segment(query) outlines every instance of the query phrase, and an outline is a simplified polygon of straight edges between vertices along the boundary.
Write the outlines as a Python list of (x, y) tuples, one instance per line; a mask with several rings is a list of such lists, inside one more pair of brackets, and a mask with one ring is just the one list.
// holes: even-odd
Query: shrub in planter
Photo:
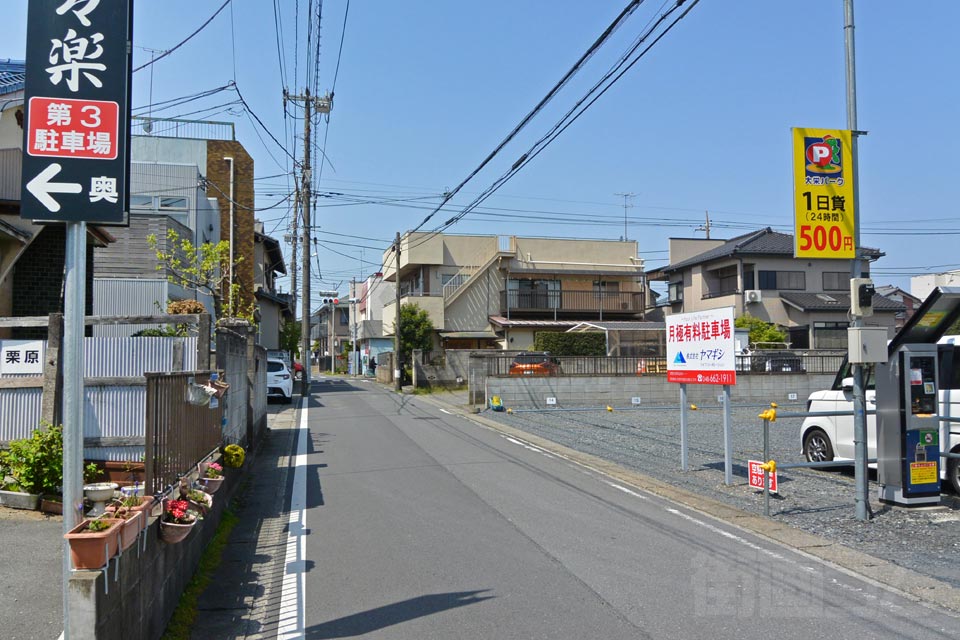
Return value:
[(5, 482), (1, 488), (10, 491), (18, 491), (31, 494), (52, 493), (59, 493), (59, 488), (62, 483), (62, 462), (63, 450), (62, 427), (42, 423), (40, 428), (36, 429), (30, 438), (11, 441), (8, 450), (0, 451), (0, 466), (13, 482)]

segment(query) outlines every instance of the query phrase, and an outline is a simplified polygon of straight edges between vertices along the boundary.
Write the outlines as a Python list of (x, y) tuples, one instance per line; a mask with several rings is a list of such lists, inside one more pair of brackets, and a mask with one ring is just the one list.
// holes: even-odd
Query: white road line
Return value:
[(543, 449), (522, 441), (512, 438), (508, 436), (504, 436), (508, 441), (512, 443), (522, 447), (530, 451), (538, 453), (546, 457), (550, 458), (554, 458), (555, 456), (549, 452)]
[(438, 410), (445, 414), (450, 415), (454, 415), (453, 413), (442, 408), (441, 408)]
[(715, 526), (675, 509), (667, 507), (665, 510), (670, 513), (680, 517), (720, 535), (740, 543), (754, 550), (765, 554), (781, 561), (786, 561), (787, 558), (769, 549), (767, 549), (735, 534)]
[(284, 575), (281, 590), (277, 636), (278, 640), (292, 640), (304, 637), (305, 629), (304, 616), (305, 588), (306, 498), (306, 442), (308, 430), (308, 398), (301, 398), (301, 418), (296, 439), (296, 452), (292, 460), (294, 471), (285, 558)]
[(611, 487), (634, 497), (644, 500), (648, 500), (648, 497), (639, 493), (628, 488), (615, 483), (605, 481), (606, 484)]

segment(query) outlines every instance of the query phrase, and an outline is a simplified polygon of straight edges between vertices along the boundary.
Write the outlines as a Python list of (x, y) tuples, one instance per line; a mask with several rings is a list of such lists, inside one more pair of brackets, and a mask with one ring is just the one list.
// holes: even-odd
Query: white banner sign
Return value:
[(0, 344), (0, 374), (6, 375), (13, 374), (43, 375), (44, 343), (38, 340), (2, 340)]
[(734, 385), (736, 381), (734, 325), (734, 311), (732, 307), (723, 308), (666, 316), (666, 345), (668, 376), (668, 382), (703, 384)]

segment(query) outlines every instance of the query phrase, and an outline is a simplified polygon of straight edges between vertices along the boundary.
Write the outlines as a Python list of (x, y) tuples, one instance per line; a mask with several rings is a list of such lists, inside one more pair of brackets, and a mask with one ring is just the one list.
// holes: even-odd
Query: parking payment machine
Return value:
[(890, 355), (887, 363), (877, 365), (876, 373), (878, 477), (881, 501), (910, 505), (926, 505), (940, 503), (940, 462), (938, 407), (938, 348), (936, 344), (902, 344)]
[(941, 370), (938, 360), (938, 342), (943, 335), (960, 333), (960, 287), (937, 287), (926, 299), (888, 345), (888, 361), (876, 365), (875, 373), (877, 412), (877, 449), (879, 496), (881, 501), (907, 505), (923, 505), (938, 504), (940, 500), (940, 468), (944, 461), (941, 455), (941, 446), (949, 447), (949, 443), (940, 441), (949, 437), (949, 428), (943, 433), (939, 414), (941, 407), (939, 391)]

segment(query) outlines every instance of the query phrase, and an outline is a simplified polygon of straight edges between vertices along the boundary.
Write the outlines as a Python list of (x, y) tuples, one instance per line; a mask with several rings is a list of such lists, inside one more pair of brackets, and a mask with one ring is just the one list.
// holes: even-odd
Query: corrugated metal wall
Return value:
[[(93, 338), (84, 339), (84, 377), (118, 377), (141, 376), (148, 371), (195, 370), (197, 360), (197, 338)], [(84, 414), (84, 437), (143, 437), (145, 420), (145, 386), (140, 385), (124, 386), (86, 386), (85, 391)], [(0, 389), (0, 440), (10, 440), (28, 437), (39, 424), (41, 412), (42, 389)], [(85, 449), (85, 458), (112, 460), (136, 459), (142, 452), (142, 447)], [(181, 362), (174, 366), (173, 360), (177, 341), (183, 344)]]
[[(154, 280), (129, 278), (95, 278), (93, 296), (94, 302), (93, 315), (105, 316), (153, 315), (166, 312), (166, 302), (169, 296), (169, 283), (161, 279)], [(94, 337), (128, 337), (142, 329), (153, 328), (164, 328), (161, 324), (125, 324), (123, 325), (98, 325), (93, 327)]]

